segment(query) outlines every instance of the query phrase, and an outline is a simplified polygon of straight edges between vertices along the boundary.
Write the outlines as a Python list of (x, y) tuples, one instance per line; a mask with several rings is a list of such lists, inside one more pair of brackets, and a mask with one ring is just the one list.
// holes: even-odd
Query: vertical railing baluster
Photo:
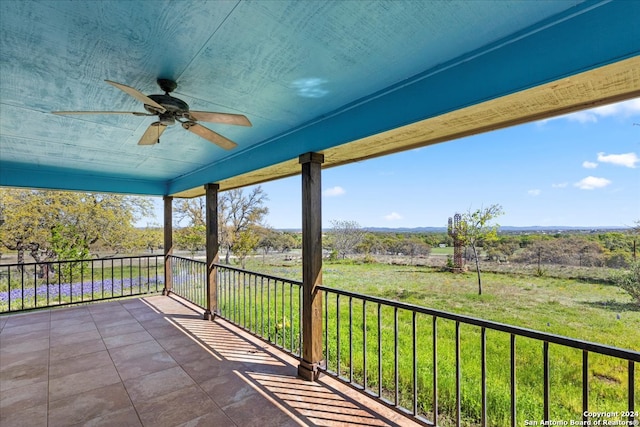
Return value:
[(337, 362), (336, 360), (337, 368), (337, 374), (339, 378), (341, 375), (340, 369), (341, 367), (341, 363), (340, 330), (340, 306), (339, 302), (340, 298), (340, 294), (336, 294), (336, 331), (337, 353)]
[(511, 403), (511, 427), (516, 427), (517, 421), (517, 410), (516, 406), (517, 402), (516, 395), (517, 390), (516, 387), (516, 337), (513, 333), (510, 336), (510, 381)]
[(481, 329), (481, 427), (487, 427), (487, 401), (486, 378), (486, 330), (483, 326)]
[(80, 302), (84, 301), (84, 261), (80, 263)]
[(377, 305), (377, 345), (378, 355), (377, 359), (378, 367), (377, 365), (378, 371), (378, 397), (382, 399), (382, 379), (383, 381), (382, 372), (382, 351), (381, 342), (382, 344), (381, 333), (382, 330), (381, 325), (381, 305), (379, 302)]
[(398, 350), (398, 308), (394, 306), (394, 405), (397, 406), (399, 405), (399, 374), (398, 369), (399, 367), (398, 362), (399, 357)]
[(416, 320), (417, 312), (413, 311), (412, 314), (412, 365), (413, 374), (412, 376), (413, 402), (413, 406), (412, 408), (414, 417), (418, 415), (418, 378), (417, 355), (417, 324)]
[(289, 283), (289, 318), (290, 340), (290, 351), (293, 352), (294, 348), (294, 336), (293, 309), (293, 287), (292, 283)]
[(301, 286), (298, 286), (298, 321), (297, 319), (298, 327), (298, 355), (302, 357), (302, 315), (303, 303), (302, 299), (303, 297), (302, 290)]
[(352, 301), (352, 297), (350, 296), (348, 301), (349, 305), (349, 382), (352, 383), (353, 381), (353, 324)]
[(273, 283), (274, 295), (273, 301), (274, 303), (274, 309), (273, 313), (274, 321), (274, 328), (275, 337), (274, 341), (276, 346), (278, 346), (278, 304), (277, 280)]
[(284, 280), (280, 280), (280, 292), (282, 300), (282, 348), (287, 348), (287, 346), (285, 340), (286, 335), (287, 331), (287, 326), (285, 323), (284, 319), (285, 319), (284, 315), (285, 311), (284, 296), (285, 292), (284, 291)]
[(543, 418), (544, 421), (549, 421), (550, 419), (549, 396), (550, 392), (549, 373), (549, 343), (546, 341), (544, 341), (543, 346)]
[(264, 337), (264, 277), (261, 277), (260, 284), (260, 305), (261, 331), (261, 336)]
[(434, 315), (432, 318), (432, 332), (433, 366), (433, 420), (433, 424), (436, 425), (438, 424), (438, 369), (437, 346), (437, 317)]
[(367, 379), (368, 375), (367, 368), (367, 327), (366, 304), (367, 301), (363, 299), (362, 304), (362, 323), (363, 345), (363, 390), (367, 390), (368, 386), (368, 382)]
[[(589, 396), (589, 375), (588, 373), (589, 369), (588, 356), (589, 354), (587, 350), (583, 350), (582, 371), (582, 395), (583, 417), (583, 421), (588, 421), (589, 418), (588, 413), (589, 402), (588, 404)], [(587, 423), (584, 424), (587, 425)]]
[(461, 369), (460, 344), (460, 322), (456, 320), (455, 327), (455, 343), (456, 377), (456, 426), (461, 427)]
[(628, 411), (630, 415), (628, 417), (628, 421), (633, 424), (635, 417), (635, 380), (634, 361), (630, 360), (628, 362)]
[(324, 306), (325, 311), (324, 316), (324, 340), (323, 347), (324, 351), (325, 369), (329, 370), (330, 368), (328, 335), (328, 311), (329, 299), (328, 297), (329, 293), (325, 290), (324, 297)]
[[(270, 340), (271, 338), (271, 297), (270, 280), (271, 279), (267, 278), (267, 333)], [(275, 342), (275, 338), (274, 336), (274, 340)]]
[(246, 293), (246, 285), (245, 287), (246, 281), (246, 274), (244, 271), (242, 274), (242, 284), (241, 284), (243, 291), (243, 316), (242, 314), (243, 320), (243, 326), (246, 330), (247, 325), (246, 318), (246, 298), (247, 300)]

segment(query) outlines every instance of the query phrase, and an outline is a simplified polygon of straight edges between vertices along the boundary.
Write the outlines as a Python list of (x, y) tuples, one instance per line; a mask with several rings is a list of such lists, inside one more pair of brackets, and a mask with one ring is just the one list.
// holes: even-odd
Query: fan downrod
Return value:
[(160, 87), (165, 93), (170, 93), (176, 89), (177, 87), (177, 83), (170, 79), (157, 78), (157, 83)]

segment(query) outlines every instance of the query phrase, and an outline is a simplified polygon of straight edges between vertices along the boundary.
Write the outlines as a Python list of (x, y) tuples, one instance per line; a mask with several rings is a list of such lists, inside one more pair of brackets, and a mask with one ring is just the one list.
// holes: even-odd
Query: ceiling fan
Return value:
[(121, 90), (144, 104), (144, 109), (148, 112), (92, 111), (54, 111), (53, 114), (62, 115), (87, 114), (132, 114), (138, 116), (157, 116), (158, 120), (150, 125), (142, 136), (138, 143), (140, 145), (152, 145), (158, 143), (160, 136), (168, 126), (173, 125), (177, 120), (183, 128), (227, 150), (233, 149), (237, 144), (221, 135), (197, 123), (199, 121), (245, 126), (251, 126), (251, 123), (245, 115), (199, 111), (190, 111), (187, 103), (169, 94), (177, 88), (177, 83), (169, 79), (158, 79), (157, 83), (165, 93), (161, 95), (145, 95), (136, 89), (126, 85), (108, 80), (104, 80), (109, 84)]

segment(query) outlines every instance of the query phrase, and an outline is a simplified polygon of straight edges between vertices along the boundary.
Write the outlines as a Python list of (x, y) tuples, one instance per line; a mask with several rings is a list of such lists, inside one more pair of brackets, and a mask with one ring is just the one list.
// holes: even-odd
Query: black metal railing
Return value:
[[(301, 355), (302, 334), (301, 329), (301, 282), (245, 270), (222, 264), (215, 264), (217, 268), (217, 315), (234, 324), (271, 343), (277, 347), (295, 356)], [(202, 308), (206, 308), (206, 262), (175, 256), (171, 256), (172, 292)]]
[(217, 292), (219, 313), (223, 318), (264, 339), (285, 351), (296, 356), (300, 356), (302, 342), (301, 315), (302, 303), (301, 282), (235, 268), (227, 265), (217, 264), (218, 272), (218, 287)]
[(141, 256), (120, 257), (96, 259), (55, 261), (0, 265), (0, 313), (12, 312), (110, 299), (159, 292), (164, 286), (164, 267), (162, 254)]
[[(536, 421), (582, 421), (625, 419), (630, 423), (637, 419), (635, 363), (640, 362), (640, 353), (589, 342), (426, 308), (419, 306), (320, 286), (324, 306), (323, 327), (325, 361), (322, 370), (424, 424), (479, 425), (524, 425), (526, 420)], [(302, 343), (301, 324), (302, 295), (300, 282), (217, 264), (218, 315), (294, 355), (300, 356)], [(173, 258), (174, 292), (203, 307), (205, 295), (205, 262)], [(576, 399), (580, 399), (579, 409), (575, 405)]]
[(206, 302), (206, 262), (175, 256), (171, 256), (172, 287), (171, 291), (177, 295), (185, 299), (202, 308), (205, 308)]
[[(529, 420), (540, 425), (540, 421), (587, 421), (621, 419), (630, 424), (637, 420), (635, 386), (635, 363), (640, 362), (640, 353), (536, 331), (326, 287), (320, 287), (324, 301), (324, 326), (325, 372), (353, 386), (426, 424), (523, 425)], [(582, 402), (575, 406), (576, 395)], [(620, 376), (626, 376), (626, 381), (619, 381)]]

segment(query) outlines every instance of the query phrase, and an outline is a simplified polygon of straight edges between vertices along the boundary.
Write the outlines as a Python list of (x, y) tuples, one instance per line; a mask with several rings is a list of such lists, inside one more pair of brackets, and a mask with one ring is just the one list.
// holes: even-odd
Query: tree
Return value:
[[(221, 193), (218, 202), (219, 244), (226, 249), (225, 263), (229, 264), (229, 258), (235, 244), (242, 232), (255, 232), (249, 228), (260, 225), (269, 210), (264, 204), (268, 199), (260, 185), (246, 193), (241, 189), (234, 189)], [(178, 200), (175, 207), (176, 217), (179, 221), (187, 220), (190, 227), (201, 226), (206, 227), (206, 201), (204, 197), (189, 199)], [(241, 245), (236, 248), (245, 247)]]
[(613, 277), (613, 281), (630, 295), (632, 296), (638, 305), (640, 305), (640, 261), (636, 261), (632, 262), (630, 269), (627, 271), (616, 273)]
[(4, 221), (0, 228), (0, 244), (8, 249), (18, 251), (18, 263), (24, 263), (24, 256), (26, 252), (37, 262), (44, 263), (48, 261), (80, 257), (85, 258), (91, 250), (101, 247), (106, 247), (117, 252), (130, 247), (133, 242), (133, 223), (141, 216), (150, 214), (151, 210), (150, 202), (146, 199), (122, 195), (4, 188), (0, 190), (0, 204), (2, 208)]
[(352, 253), (357, 246), (361, 243), (364, 238), (365, 233), (364, 232), (356, 221), (338, 220), (333, 220), (331, 223), (333, 227), (330, 233), (331, 241), (331, 245), (336, 252), (344, 259), (348, 253)]
[(486, 208), (480, 208), (474, 211), (470, 210), (463, 214), (457, 231), (464, 245), (469, 246), (472, 250), (475, 260), (478, 282), (478, 287), (479, 295), (482, 295), (482, 285), (480, 267), (480, 262), (478, 254), (478, 248), (484, 242), (488, 242), (496, 239), (499, 226), (498, 224), (490, 224), (494, 219), (503, 214), (503, 210), (500, 204), (494, 204)]
[(268, 208), (264, 204), (268, 199), (267, 195), (263, 192), (261, 185), (253, 188), (249, 193), (245, 193), (242, 189), (235, 189), (222, 193), (219, 212), (220, 214), (220, 244), (227, 248), (225, 262), (229, 264), (229, 254), (232, 250), (237, 240), (241, 239), (245, 242), (235, 248), (245, 248), (245, 243), (254, 239), (248, 239), (247, 235), (242, 236), (242, 233), (255, 233), (251, 228), (261, 224), (264, 218), (268, 212)]

